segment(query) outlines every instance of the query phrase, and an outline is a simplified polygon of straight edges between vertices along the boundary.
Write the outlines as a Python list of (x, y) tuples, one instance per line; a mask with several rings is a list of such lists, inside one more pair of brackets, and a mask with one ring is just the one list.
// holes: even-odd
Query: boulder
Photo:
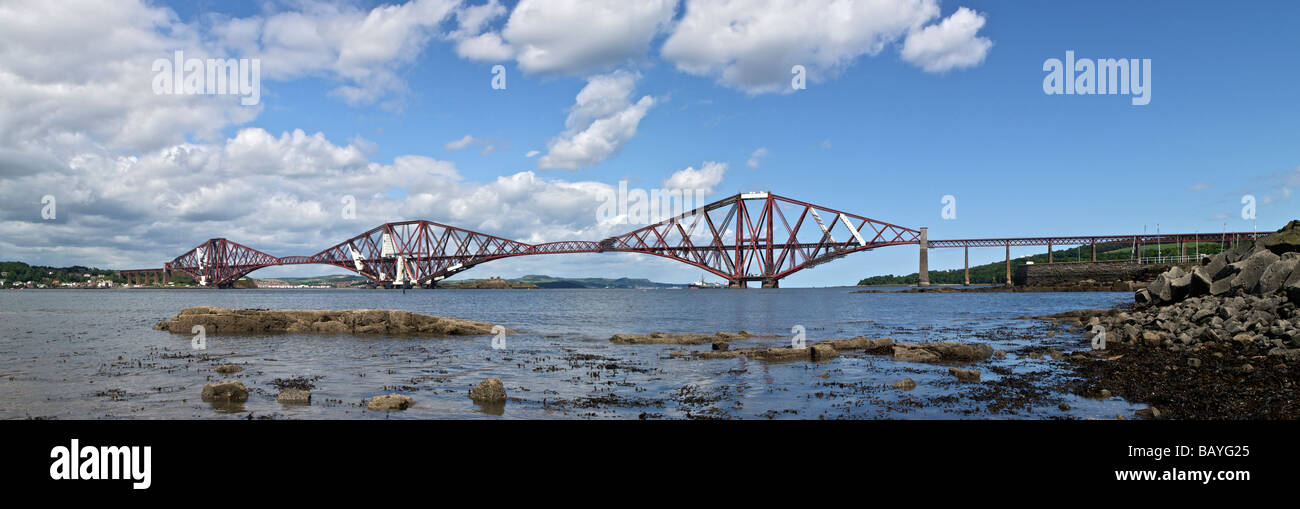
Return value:
[(1252, 293), (1256, 293), (1259, 280), (1267, 268), (1274, 263), (1279, 261), (1280, 257), (1270, 251), (1261, 249), (1257, 251), (1244, 260), (1235, 264), (1241, 266), (1240, 271), (1233, 277), (1232, 286)]
[(1281, 289), (1293, 272), (1298, 263), (1300, 263), (1300, 256), (1293, 252), (1286, 253), (1277, 261), (1268, 266), (1260, 277), (1258, 284), (1258, 293), (1262, 295), (1269, 295)]
[(469, 394), (469, 398), (477, 402), (488, 403), (500, 403), (506, 401), (507, 394), (502, 381), (498, 378), (489, 378), (478, 384)]
[(893, 387), (903, 390), (911, 390), (915, 388), (917, 384), (909, 377), (902, 380), (893, 384)]
[(240, 372), (244, 369), (238, 365), (232, 364), (226, 364), (217, 367), (213, 370), (217, 372), (217, 373), (228, 374)]
[(1204, 262), (1201, 268), (1203, 268), (1205, 272), (1210, 278), (1211, 281), (1218, 279), (1219, 274), (1228, 264), (1225, 254), (1220, 253), (1213, 256), (1203, 259)]
[(1230, 295), (1233, 289), (1233, 277), (1232, 276), (1216, 279), (1210, 286), (1210, 295), (1215, 296), (1223, 296)]
[(609, 338), (609, 342), (621, 344), (665, 344), (690, 345), (712, 343), (726, 343), (731, 341), (752, 338), (752, 334), (746, 331), (740, 331), (735, 333), (727, 332), (718, 332), (713, 334), (693, 333), (667, 333), (657, 332), (646, 334), (615, 334)]
[(290, 388), (285, 388), (277, 396), (276, 401), (285, 404), (310, 404), (311, 398), (311, 390)]
[(1150, 303), (1152, 300), (1152, 296), (1149, 290), (1145, 288), (1143, 288), (1136, 291), (1134, 295), (1134, 299), (1135, 303), (1140, 305)]
[(1169, 302), (1173, 300), (1173, 296), (1168, 276), (1162, 272), (1154, 281), (1148, 285), (1147, 289), (1151, 296), (1153, 301), (1160, 303)]
[(1300, 304), (1300, 270), (1295, 270), (1285, 283), (1283, 287), (1288, 299), (1293, 303)]
[(371, 398), (367, 405), (368, 410), (376, 411), (399, 410), (404, 410), (411, 407), (414, 403), (411, 397), (405, 395), (394, 393), (377, 396)]
[(248, 400), (248, 391), (241, 381), (233, 380), (206, 384), (202, 390), (201, 397), (202, 401), (231, 402), (242, 402)]
[(970, 382), (979, 382), (981, 373), (980, 370), (971, 370), (952, 367), (949, 370), (949, 374), (955, 376), (959, 381)]
[(1200, 296), (1208, 294), (1213, 281), (1212, 277), (1204, 267), (1195, 267), (1191, 272), (1192, 280), (1189, 295), (1194, 296)]
[(1192, 289), (1194, 276), (1190, 272), (1179, 277), (1170, 280), (1170, 289), (1172, 297), (1172, 301), (1180, 301), (1190, 295)]

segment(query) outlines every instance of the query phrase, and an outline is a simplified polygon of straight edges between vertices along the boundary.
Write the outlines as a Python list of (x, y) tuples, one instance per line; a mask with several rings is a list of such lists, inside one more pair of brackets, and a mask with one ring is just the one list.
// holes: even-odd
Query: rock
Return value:
[(218, 373), (228, 374), (240, 372), (244, 369), (238, 365), (232, 364), (224, 364), (213, 369)]
[(915, 388), (917, 384), (910, 378), (905, 378), (900, 381), (893, 384), (893, 387), (903, 390), (911, 390)]
[(712, 343), (722, 343), (750, 338), (754, 336), (746, 331), (734, 332), (717, 332), (712, 334), (694, 333), (668, 333), (656, 332), (648, 334), (616, 334), (608, 338), (610, 342), (621, 344), (667, 344), (688, 345)]
[(824, 343), (816, 343), (810, 347), (811, 353), (811, 359), (814, 361), (824, 361), (832, 359), (839, 356), (838, 351), (833, 347)]
[(1219, 279), (1218, 275), (1228, 264), (1226, 257), (1222, 252), (1211, 257), (1207, 258), (1205, 263), (1201, 267), (1208, 276), (1211, 281)]
[(1160, 274), (1153, 282), (1148, 285), (1147, 289), (1154, 302), (1163, 303), (1171, 301), (1173, 297), (1169, 279), (1165, 274)]
[(488, 403), (498, 403), (506, 401), (507, 395), (502, 381), (498, 378), (489, 378), (478, 384), (469, 394), (469, 398), (477, 402)]
[(1163, 415), (1161, 411), (1157, 408), (1153, 406), (1135, 412), (1135, 417), (1147, 419), (1160, 419)]
[(729, 343), (720, 341), (716, 341), (711, 344), (712, 350), (717, 351), (725, 351), (729, 350)]
[(1149, 346), (1159, 346), (1161, 342), (1161, 338), (1157, 333), (1149, 331), (1142, 332), (1142, 338), (1143, 342)]
[(311, 394), (310, 390), (290, 388), (286, 388), (278, 394), (276, 400), (283, 404), (310, 404), (311, 398)]
[(1190, 289), (1190, 295), (1197, 296), (1208, 294), (1211, 286), (1213, 282), (1213, 278), (1205, 267), (1195, 267), (1191, 273), (1192, 279)]
[(248, 391), (240, 381), (235, 380), (231, 381), (225, 381), (207, 384), (203, 387), (200, 398), (204, 401), (233, 402), (242, 402), (248, 400)]
[(1101, 390), (1099, 394), (1101, 398), (1103, 398), (1108, 399), (1112, 397), (1112, 395), (1111, 391), (1104, 389), (1102, 390)]
[(925, 343), (913, 344), (896, 343), (893, 350), (895, 359), (913, 362), (972, 362), (985, 360), (992, 356), (993, 352), (992, 347), (982, 344), (975, 345), (955, 342), (929, 342)]
[(1188, 366), (1193, 368), (1197, 368), (1201, 366), (1203, 362), (1198, 358), (1192, 357), (1188, 359)]
[(1296, 253), (1288, 252), (1277, 261), (1268, 266), (1260, 277), (1257, 290), (1260, 295), (1269, 295), (1281, 289), (1293, 272), (1300, 260)]
[(1300, 220), (1292, 220), (1285, 226), (1274, 233), (1262, 239), (1259, 243), (1262, 247), (1276, 254), (1280, 255), (1287, 252), (1295, 252), (1300, 251)]
[(1240, 271), (1232, 280), (1232, 288), (1239, 288), (1246, 292), (1256, 293), (1258, 283), (1265, 270), (1272, 264), (1281, 258), (1269, 250), (1259, 250), (1244, 260), (1233, 265), (1241, 265)]
[(952, 375), (961, 381), (970, 382), (979, 382), (981, 373), (980, 370), (972, 370), (950, 367), (949, 370), (949, 374)]
[(411, 407), (414, 403), (413, 399), (405, 395), (394, 393), (377, 396), (371, 398), (367, 404), (367, 408), (372, 411), (404, 410)]
[(185, 308), (172, 319), (159, 323), (155, 328), (177, 334), (190, 335), (193, 326), (202, 324), (207, 335), (230, 334), (303, 333), (414, 335), (448, 336), (453, 335), (479, 335), (492, 333), (493, 325), (488, 323), (418, 314), (397, 310), (276, 310), (230, 309), (207, 306)]
[(1149, 290), (1145, 288), (1136, 291), (1134, 297), (1135, 303), (1140, 305), (1150, 303), (1152, 300), (1152, 296)]
[(1173, 279), (1169, 281), (1172, 301), (1180, 301), (1189, 296), (1192, 289), (1194, 276), (1190, 272), (1179, 277)]
[(1229, 276), (1217, 279), (1210, 285), (1210, 295), (1219, 296), (1228, 295), (1233, 288), (1233, 276)]
[(857, 350), (864, 350), (870, 353), (892, 353), (894, 344), (892, 338), (887, 337), (876, 339), (872, 339), (864, 337), (858, 337), (850, 339), (821, 341), (816, 343), (829, 345), (838, 351)]
[(1060, 403), (1059, 405), (1058, 403), (1058, 408), (1063, 411), (1067, 411), (1071, 410), (1071, 406), (1065, 403)]
[(1268, 351), (1268, 355), (1271, 357), (1280, 357), (1289, 362), (1300, 362), (1300, 348), (1288, 348), (1276, 347)]

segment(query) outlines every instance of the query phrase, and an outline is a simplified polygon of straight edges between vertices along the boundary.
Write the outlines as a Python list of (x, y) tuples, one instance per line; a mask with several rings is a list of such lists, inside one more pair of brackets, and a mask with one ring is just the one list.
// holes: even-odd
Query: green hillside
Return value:
[[(970, 267), (970, 283), (975, 284), (1005, 284), (1006, 274), (1005, 260), (997, 262)], [(859, 281), (857, 285), (915, 285), (920, 281), (917, 272), (907, 275), (880, 275), (867, 277)], [(1054, 262), (1090, 261), (1091, 257), (1091, 246), (1080, 247), (1053, 251)], [(963, 268), (947, 270), (929, 270), (930, 283), (935, 284), (963, 284)], [(1131, 247), (1112, 248), (1104, 252), (1099, 245), (1097, 257), (1098, 261), (1131, 259), (1132, 255)], [(1166, 256), (1178, 254), (1178, 244), (1153, 245), (1145, 246), (1142, 250), (1143, 257), (1155, 257), (1158, 252)], [(1013, 275), (1017, 268), (1031, 261), (1036, 264), (1047, 263), (1049, 255), (1045, 252), (1027, 257), (1013, 258), (1011, 262)], [(1199, 242), (1199, 253), (1204, 254), (1215, 254), (1221, 251), (1224, 246), (1218, 243)], [(1197, 244), (1187, 244), (1186, 248), (1189, 256), (1197, 251)]]

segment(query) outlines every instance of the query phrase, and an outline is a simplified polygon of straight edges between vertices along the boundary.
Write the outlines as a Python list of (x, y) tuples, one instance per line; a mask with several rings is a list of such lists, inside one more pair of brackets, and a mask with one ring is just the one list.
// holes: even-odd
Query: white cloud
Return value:
[(939, 73), (976, 66), (983, 62), (993, 44), (989, 39), (976, 35), (986, 22), (984, 16), (970, 9), (963, 7), (941, 22), (913, 31), (906, 37), (901, 53), (903, 59), (920, 67), (927, 72)]
[(449, 18), (459, 0), (412, 0), (398, 5), (382, 5), (367, 11), (346, 5), (318, 2), (300, 2), (301, 10), (280, 12), (243, 18), (217, 20), (209, 30), (223, 46), (262, 60), (264, 77), (273, 80), (289, 80), (307, 76), (326, 75), (344, 82), (332, 92), (350, 104), (370, 104), (390, 93), (404, 90), (405, 84), (398, 75), (398, 70), (414, 61), (431, 38), (437, 34), (443, 21)]
[(472, 144), (476, 141), (474, 137), (468, 134), (459, 139), (447, 142), (444, 147), (445, 149), (453, 151), (459, 150)]
[(529, 150), (525, 155), (526, 158), (531, 158), (536, 156), (540, 154), (540, 152), (536, 150)]
[(674, 173), (661, 184), (666, 189), (701, 190), (706, 194), (711, 194), (716, 186), (720, 184), (728, 167), (727, 163), (705, 162), (699, 170), (689, 167)]
[[(696, 75), (713, 77), (721, 84), (753, 94), (790, 91), (791, 70), (794, 65), (804, 65), (813, 81), (825, 80), (846, 68), (859, 57), (877, 55), (887, 46), (922, 28), (924, 24), (941, 15), (937, 0), (694, 0), (687, 3), (685, 13), (663, 45), (661, 55), (682, 71)], [(964, 23), (937, 31), (938, 36), (923, 36), (914, 48), (920, 59), (933, 56), (946, 62), (966, 63), (972, 53), (950, 42), (951, 34), (969, 28)], [(974, 42), (989, 42), (977, 37)], [(958, 21), (966, 21), (964, 13)]]
[(538, 160), (538, 168), (543, 169), (567, 169), (574, 170), (600, 163), (616, 153), (635, 136), (640, 121), (656, 102), (651, 96), (643, 96), (633, 104), (632, 100), (637, 75), (624, 71), (617, 71), (609, 74), (593, 76), (578, 94), (566, 120), (566, 130), (548, 143), (548, 152)]
[(458, 42), (457, 53), (464, 58), (493, 62), (514, 58), (521, 70), (530, 73), (583, 74), (603, 70), (646, 54), (654, 37), (668, 27), (676, 10), (677, 0), (644, 0), (633, 2), (622, 0), (520, 0), (502, 30), (481, 32), (487, 20), (504, 15), (504, 9), (493, 0), (481, 6), (468, 8), (480, 10), (461, 19), (461, 28), (450, 37)]
[(747, 165), (752, 169), (756, 169), (760, 166), (762, 157), (765, 158), (768, 154), (768, 150), (765, 148), (759, 148), (752, 153), (747, 162)]

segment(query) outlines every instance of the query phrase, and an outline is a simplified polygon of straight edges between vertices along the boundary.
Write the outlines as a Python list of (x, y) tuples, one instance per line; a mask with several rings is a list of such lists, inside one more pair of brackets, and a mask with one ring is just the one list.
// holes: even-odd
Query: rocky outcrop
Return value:
[(505, 402), (507, 398), (507, 394), (501, 379), (497, 378), (490, 378), (483, 381), (470, 391), (469, 398), (477, 402), (484, 403), (500, 403)]
[(895, 360), (929, 363), (946, 362), (973, 362), (985, 360), (992, 356), (993, 352), (992, 347), (982, 344), (969, 344), (953, 342), (930, 342), (926, 343), (912, 344), (898, 343), (894, 344), (893, 353)]
[(310, 404), (311, 398), (311, 391), (303, 389), (287, 388), (281, 391), (277, 396), (276, 401), (285, 404), (294, 404), (301, 405)]
[(897, 382), (892, 387), (903, 390), (909, 391), (915, 388), (917, 384), (910, 378), (905, 378)]
[(616, 334), (608, 338), (610, 342), (621, 344), (665, 344), (688, 345), (712, 343), (717, 348), (726, 349), (718, 345), (727, 343), (731, 341), (747, 339), (754, 337), (754, 335), (744, 330), (737, 332), (717, 332), (713, 334), (691, 333), (667, 333), (657, 332), (646, 334)]
[(225, 381), (207, 384), (203, 388), (201, 394), (201, 400), (209, 402), (242, 402), (248, 399), (248, 391), (241, 381)]
[(1300, 262), (1300, 221), (1291, 221), (1287, 226), (1255, 243), (1243, 243), (1228, 251), (1202, 258), (1200, 265), (1187, 272), (1175, 267), (1161, 274), (1146, 288), (1135, 293), (1135, 303), (1144, 306), (1167, 306), (1192, 298), (1204, 296), (1219, 298), (1284, 295), (1288, 301), (1295, 303), (1300, 291), (1293, 291), (1300, 282), (1296, 269)]
[(367, 408), (372, 411), (404, 410), (413, 406), (414, 402), (411, 397), (395, 393), (383, 395), (373, 397), (368, 401)]
[(178, 334), (191, 334), (194, 325), (202, 325), (208, 335), (231, 334), (306, 333), (414, 336), (482, 335), (492, 333), (493, 324), (466, 320), (426, 315), (397, 310), (288, 310), (234, 309), (203, 306), (184, 309), (172, 319), (161, 322), (154, 328)]

